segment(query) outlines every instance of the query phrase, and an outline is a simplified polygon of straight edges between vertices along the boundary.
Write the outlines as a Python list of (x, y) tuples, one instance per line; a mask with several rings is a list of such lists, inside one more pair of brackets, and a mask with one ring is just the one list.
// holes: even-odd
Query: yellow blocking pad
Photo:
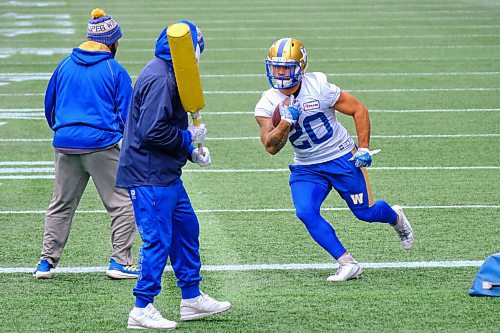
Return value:
[(167, 29), (167, 36), (170, 48), (175, 75), (181, 102), (186, 112), (192, 113), (194, 125), (199, 127), (200, 121), (198, 111), (202, 109), (205, 105), (198, 66), (190, 30), (188, 25), (184, 23), (177, 23), (170, 25)]

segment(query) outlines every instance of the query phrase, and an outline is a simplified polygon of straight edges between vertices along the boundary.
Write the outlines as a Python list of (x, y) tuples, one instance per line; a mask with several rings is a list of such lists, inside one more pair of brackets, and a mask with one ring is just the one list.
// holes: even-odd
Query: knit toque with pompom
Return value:
[(91, 13), (91, 18), (88, 23), (88, 27), (87, 38), (92, 41), (98, 42), (109, 46), (114, 44), (120, 37), (121, 39), (122, 33), (119, 24), (102, 10), (99, 8), (95, 8)]

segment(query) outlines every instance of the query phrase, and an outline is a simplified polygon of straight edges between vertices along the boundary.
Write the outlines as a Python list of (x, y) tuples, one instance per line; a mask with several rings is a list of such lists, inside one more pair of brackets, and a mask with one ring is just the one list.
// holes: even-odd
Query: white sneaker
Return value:
[(327, 281), (334, 282), (342, 282), (351, 279), (359, 278), (363, 272), (363, 268), (356, 262), (352, 262), (354, 263), (349, 263), (339, 264), (339, 267), (335, 275), (332, 275), (327, 278)]
[(202, 293), (196, 301), (191, 303), (181, 299), (180, 308), (180, 319), (185, 321), (190, 320), (198, 319), (209, 316), (226, 311), (231, 307), (231, 303), (226, 301), (218, 301), (214, 299), (209, 296)]
[(398, 223), (393, 226), (398, 235), (400, 242), (402, 246), (405, 250), (409, 250), (412, 248), (414, 241), (414, 236), (412, 227), (409, 222), (403, 211), (402, 207), (396, 205), (392, 207), (398, 214)]
[(177, 327), (177, 323), (173, 321), (170, 321), (164, 318), (153, 305), (154, 304), (150, 303), (144, 308), (140, 308), (134, 307), (130, 312), (128, 318), (128, 329), (163, 329), (172, 330)]

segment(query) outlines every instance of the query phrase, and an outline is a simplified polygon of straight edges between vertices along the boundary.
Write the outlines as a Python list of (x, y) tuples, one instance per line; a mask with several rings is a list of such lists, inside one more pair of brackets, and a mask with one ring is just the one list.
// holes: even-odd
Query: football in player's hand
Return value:
[[(281, 117), (279, 108), (279, 104), (277, 104), (274, 110), (272, 118), (272, 122), (274, 127), (276, 128), (279, 124), (281, 120)], [(283, 101), (282, 103), (287, 106), (289, 105), (290, 99), (289, 97), (286, 97)]]

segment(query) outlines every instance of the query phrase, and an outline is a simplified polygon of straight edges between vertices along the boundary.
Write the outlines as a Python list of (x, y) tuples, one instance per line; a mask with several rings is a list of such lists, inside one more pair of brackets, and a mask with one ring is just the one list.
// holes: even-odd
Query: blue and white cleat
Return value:
[(40, 259), (35, 270), (32, 274), (37, 279), (49, 279), (53, 276), (51, 271), (52, 267), (47, 260), (48, 259)]
[(106, 276), (113, 279), (134, 279), (138, 278), (139, 274), (139, 270), (137, 266), (135, 264), (129, 265), (122, 265), (117, 263), (114, 259), (110, 259), (110, 265), (108, 269), (106, 271)]

